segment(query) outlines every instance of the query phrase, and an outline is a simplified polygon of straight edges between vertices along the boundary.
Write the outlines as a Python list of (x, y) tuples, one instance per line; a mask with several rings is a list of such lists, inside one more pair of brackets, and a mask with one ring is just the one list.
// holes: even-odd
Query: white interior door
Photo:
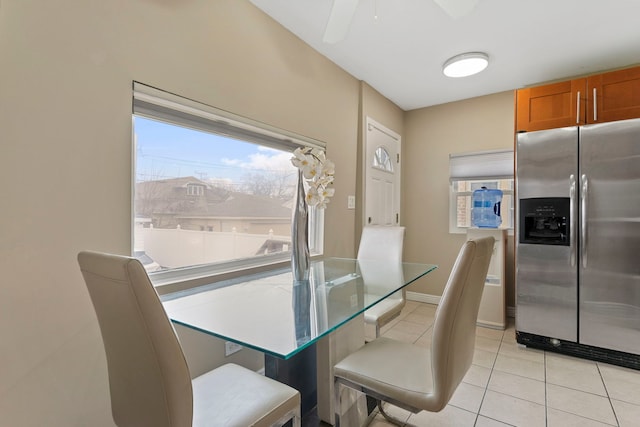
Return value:
[(400, 135), (381, 125), (367, 116), (366, 125), (365, 156), (365, 186), (364, 191), (365, 225), (399, 225), (400, 203)]

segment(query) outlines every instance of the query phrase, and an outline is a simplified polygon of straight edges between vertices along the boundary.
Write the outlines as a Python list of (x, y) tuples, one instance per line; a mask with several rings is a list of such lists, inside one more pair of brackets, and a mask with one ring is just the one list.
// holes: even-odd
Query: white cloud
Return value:
[(290, 161), (292, 154), (290, 153), (264, 147), (260, 147), (257, 153), (251, 154), (248, 158), (243, 160), (239, 159), (231, 159), (225, 158), (221, 161), (226, 165), (233, 166), (249, 170), (271, 171), (278, 170), (292, 170), (293, 167)]
[(230, 166), (239, 166), (242, 164), (241, 160), (237, 159), (234, 159), (222, 158), (221, 161), (222, 164)]

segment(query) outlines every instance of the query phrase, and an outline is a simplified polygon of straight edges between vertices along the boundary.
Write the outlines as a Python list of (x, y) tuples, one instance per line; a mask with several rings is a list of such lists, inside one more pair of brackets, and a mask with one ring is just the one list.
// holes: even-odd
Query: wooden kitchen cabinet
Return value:
[(589, 101), (587, 104), (587, 123), (597, 123), (636, 118), (640, 117), (640, 67), (635, 67), (601, 74), (588, 77), (587, 82)]
[(640, 67), (634, 67), (551, 84), (517, 90), (516, 96), (516, 131), (531, 131), (621, 120), (640, 117)]
[(578, 79), (518, 90), (516, 96), (516, 131), (532, 131), (586, 124), (586, 78)]

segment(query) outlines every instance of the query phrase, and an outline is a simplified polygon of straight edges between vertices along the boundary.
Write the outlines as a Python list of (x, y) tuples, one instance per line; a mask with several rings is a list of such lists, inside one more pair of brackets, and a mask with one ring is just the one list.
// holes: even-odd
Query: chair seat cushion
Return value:
[(384, 337), (380, 337), (367, 344), (335, 365), (334, 376), (350, 380), (382, 395), (403, 402), (416, 408), (430, 410), (436, 405), (432, 398), (433, 386), (430, 348), (397, 341)]
[(222, 366), (193, 379), (193, 426), (264, 426), (271, 425), (299, 408), (300, 396), (297, 390), (245, 368), (234, 364), (227, 364)]
[(396, 298), (390, 297), (381, 301), (372, 307), (366, 310), (364, 314), (365, 322), (371, 324), (377, 324), (381, 327), (396, 317), (400, 314), (405, 304), (405, 300), (401, 298)]

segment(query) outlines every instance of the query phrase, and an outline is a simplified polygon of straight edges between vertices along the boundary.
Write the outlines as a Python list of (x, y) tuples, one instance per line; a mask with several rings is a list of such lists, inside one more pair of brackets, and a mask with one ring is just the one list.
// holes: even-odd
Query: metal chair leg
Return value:
[(394, 425), (401, 427), (405, 426), (405, 422), (402, 421), (397, 419), (386, 413), (384, 409), (383, 408), (383, 403), (381, 400), (377, 400), (377, 406), (381, 415), (389, 422)]
[(334, 424), (335, 427), (340, 427), (340, 418), (341, 406), (340, 385), (338, 380), (334, 381), (334, 411), (335, 415)]

